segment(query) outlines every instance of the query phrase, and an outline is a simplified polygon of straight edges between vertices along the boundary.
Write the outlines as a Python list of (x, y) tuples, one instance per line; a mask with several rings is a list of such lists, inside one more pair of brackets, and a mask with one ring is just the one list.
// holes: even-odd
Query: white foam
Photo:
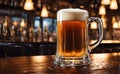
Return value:
[(57, 14), (57, 21), (70, 20), (86, 20), (86, 19), (88, 16), (88, 12), (86, 10), (78, 9), (62, 9), (58, 11)]

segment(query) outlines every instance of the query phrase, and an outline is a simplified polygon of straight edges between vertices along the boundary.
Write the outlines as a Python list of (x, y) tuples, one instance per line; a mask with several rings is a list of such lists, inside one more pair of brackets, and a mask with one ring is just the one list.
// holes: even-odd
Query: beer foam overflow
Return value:
[[(78, 9), (62, 9), (58, 11), (57, 14), (57, 21), (61, 21), (72, 20), (84, 20), (82, 21), (86, 20), (87, 17), (88, 19), (88, 12), (86, 10)], [(61, 14), (62, 14), (62, 15), (61, 16)], [(86, 14), (87, 14), (87, 15), (86, 16)]]

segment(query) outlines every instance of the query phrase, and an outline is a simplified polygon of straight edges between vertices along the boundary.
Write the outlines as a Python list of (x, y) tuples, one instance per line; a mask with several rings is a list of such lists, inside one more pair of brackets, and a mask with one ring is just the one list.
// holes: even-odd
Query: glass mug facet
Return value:
[[(96, 17), (93, 17), (89, 18), (88, 13), (88, 11), (79, 9), (62, 9), (57, 12), (57, 49), (55, 57), (55, 59), (54, 63), (61, 66), (82, 66), (90, 64), (89, 50), (92, 49), (98, 45), (99, 45), (102, 40), (103, 36), (103, 34), (102, 23), (100, 19)], [(98, 36), (100, 36), (97, 42), (96, 42), (92, 45), (89, 44), (88, 32), (88, 28), (89, 24), (91, 21), (96, 21), (98, 24), (98, 29), (100, 33), (99, 33), (100, 35)]]

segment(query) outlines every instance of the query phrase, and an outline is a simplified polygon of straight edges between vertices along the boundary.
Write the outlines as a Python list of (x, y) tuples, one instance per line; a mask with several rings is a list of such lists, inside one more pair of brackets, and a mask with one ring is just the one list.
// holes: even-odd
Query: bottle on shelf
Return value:
[(49, 36), (48, 27), (46, 26), (44, 27), (43, 36), (43, 41), (47, 42), (49, 40)]

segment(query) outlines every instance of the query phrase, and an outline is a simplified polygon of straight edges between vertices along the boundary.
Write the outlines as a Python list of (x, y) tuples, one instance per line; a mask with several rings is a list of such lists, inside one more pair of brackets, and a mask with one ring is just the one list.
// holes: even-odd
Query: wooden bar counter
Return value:
[(16, 57), (12, 57), (0, 58), (0, 74), (120, 74), (120, 52), (115, 52), (117, 53), (95, 53), (90, 55), (91, 57), (91, 64), (89, 66), (79, 67), (61, 67), (54, 64), (53, 63), (54, 59), (54, 55), (48, 55), (32, 56), (26, 56)]

